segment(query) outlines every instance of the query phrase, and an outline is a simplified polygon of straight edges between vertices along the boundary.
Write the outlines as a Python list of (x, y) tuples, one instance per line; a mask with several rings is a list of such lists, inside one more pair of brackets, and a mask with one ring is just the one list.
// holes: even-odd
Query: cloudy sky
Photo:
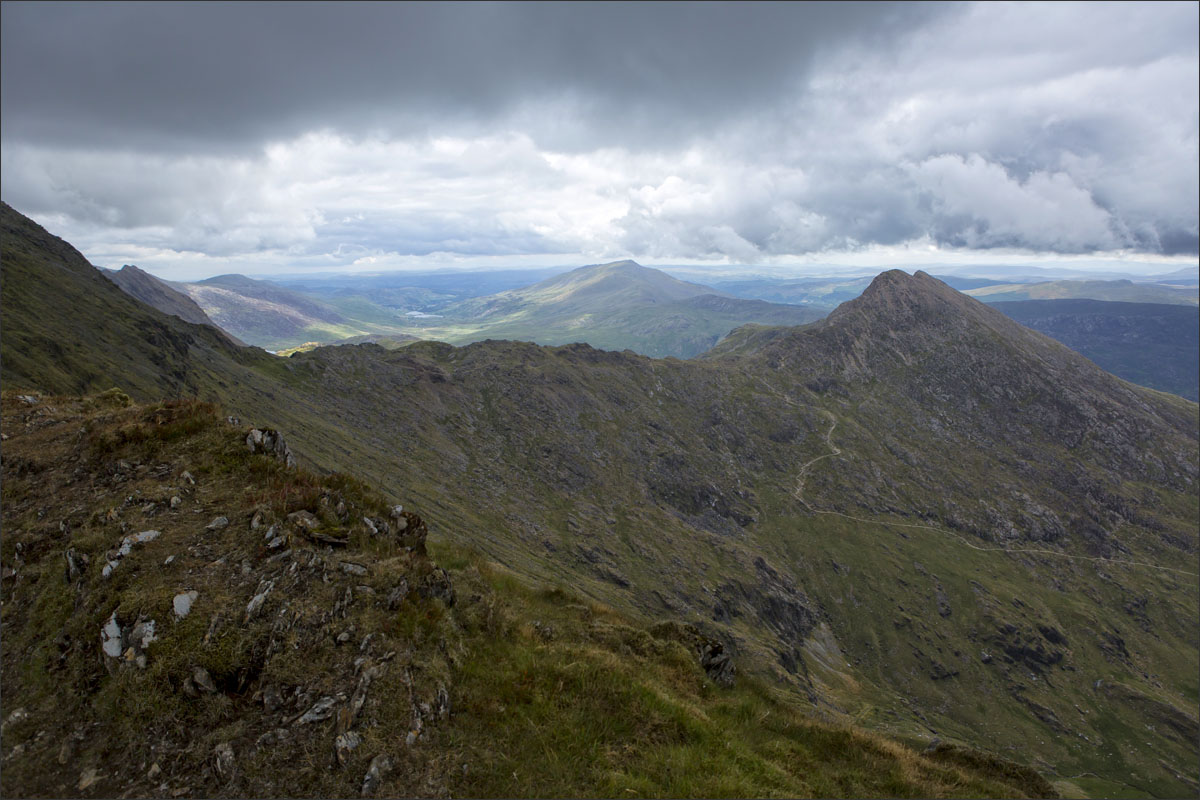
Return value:
[(630, 257), (652, 264), (754, 264), (803, 270), (813, 264), (1118, 263), (1160, 272), (1198, 263), (1198, 4), (1154, 4), (512, 4), (3, 3), (0, 146), (3, 199), (73, 243), (98, 265), (137, 264), (164, 276), (466, 266), (571, 265)]

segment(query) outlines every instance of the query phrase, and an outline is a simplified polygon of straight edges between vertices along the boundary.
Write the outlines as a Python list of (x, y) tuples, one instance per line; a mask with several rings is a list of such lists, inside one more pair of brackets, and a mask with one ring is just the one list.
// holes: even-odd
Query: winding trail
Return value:
[[(817, 409), (830, 418), (831, 424), (823, 438), (830, 451), (807, 461), (799, 468), (796, 486), (792, 494), (810, 513), (839, 517), (866, 524), (888, 527), (914, 528), (937, 532), (971, 549), (982, 552), (997, 552), (1009, 554), (1026, 553), (1083, 561), (1088, 561), (1148, 568), (1183, 575), (1200, 580), (1196, 572), (1127, 559), (1096, 557), (1063, 553), (1058, 551), (1036, 548), (985, 547), (974, 544), (958, 534), (944, 528), (921, 524), (873, 520), (835, 511), (814, 509), (803, 495), (805, 483), (812, 467), (822, 460), (842, 454), (842, 450), (833, 443), (832, 436), (838, 424), (837, 416), (824, 409)], [(799, 407), (799, 403), (760, 379), (762, 385), (792, 407)]]

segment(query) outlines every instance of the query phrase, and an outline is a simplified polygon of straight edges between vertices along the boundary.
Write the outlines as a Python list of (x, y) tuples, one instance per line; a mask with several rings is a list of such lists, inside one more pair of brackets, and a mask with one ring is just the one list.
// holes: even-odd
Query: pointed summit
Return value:
[(959, 315), (977, 316), (977, 312), (981, 309), (994, 320), (1004, 315), (988, 313), (984, 306), (923, 271), (910, 275), (901, 270), (890, 270), (879, 274), (859, 297), (843, 304), (829, 315), (830, 322), (862, 316), (868, 316), (877, 322), (897, 323), (905, 320), (926, 323), (935, 322), (940, 317), (950, 318)]

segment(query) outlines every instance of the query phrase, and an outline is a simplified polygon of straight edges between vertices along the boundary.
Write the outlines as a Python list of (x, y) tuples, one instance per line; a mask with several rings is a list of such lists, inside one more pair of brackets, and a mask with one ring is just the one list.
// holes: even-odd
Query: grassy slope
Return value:
[[(672, 628), (648, 630), (609, 608), (583, 601), (558, 587), (536, 591), (472, 552), (442, 545), (434, 556), (450, 568), (458, 599), (451, 607), (418, 591), (437, 571), (425, 557), (367, 533), (358, 516), (387, 517), (386, 503), (351, 478), (316, 476), (249, 453), (217, 408), (196, 401), (126, 408), (127, 398), (113, 393), (88, 399), (42, 397), (32, 407), (8, 392), (3, 396), (5, 567), (3, 690), (6, 700), (4, 792), (26, 796), (355, 796), (371, 758), (386, 753), (396, 763), (378, 793), (486, 796), (1047, 796), (1052, 790), (1035, 772), (976, 752), (944, 746), (924, 753), (876, 735), (814, 721), (779, 694), (752, 679), (729, 691), (712, 685)], [(121, 623), (155, 619), (157, 640), (147, 645), (145, 668), (100, 655), (97, 633), (113, 612)], [(288, 724), (320, 697), (354, 694), (364, 671), (378, 668), (359, 713), (306, 725)], [(315, 513), (326, 535), (349, 535), (349, 546), (334, 553), (315, 545), (285, 520), (296, 509)], [(109, 549), (124, 533), (154, 527), (162, 535), (125, 556), (107, 581), (99, 575)], [(345, 729), (360, 735), (362, 744), (340, 766), (333, 757), (334, 738)], [(260, 613), (243, 623), (245, 604), (268, 577), (277, 584)], [(171, 598), (188, 589), (199, 591), (190, 616), (174, 620)], [(189, 690), (189, 679), (197, 665), (208, 671), (219, 690), (215, 695)], [(261, 531), (274, 523), (289, 538), (287, 555), (266, 548)], [(64, 574), (63, 549), (91, 559), (78, 576)], [(235, 769), (218, 773), (213, 755), (222, 743), (233, 749)], [(344, 559), (367, 565), (367, 577), (349, 577), (337, 567)], [(227, 529), (208, 531), (204, 523), (220, 513), (231, 521)], [(415, 713), (424, 717), (420, 737), (408, 744)], [(263, 701), (275, 690), (283, 700), (278, 711)], [(449, 714), (440, 713), (439, 691), (447, 690)], [(345, 630), (354, 634), (345, 646), (334, 639)], [(402, 601), (388, 604), (397, 586)]]

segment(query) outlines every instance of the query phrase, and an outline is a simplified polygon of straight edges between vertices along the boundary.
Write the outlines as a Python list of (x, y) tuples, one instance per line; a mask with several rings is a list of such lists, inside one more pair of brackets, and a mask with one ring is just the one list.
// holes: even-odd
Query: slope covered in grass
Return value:
[[(445, 796), (1049, 796), (1052, 788), (1032, 770), (949, 746), (920, 753), (894, 740), (816, 721), (758, 682), (744, 679), (734, 688), (718, 687), (701, 670), (690, 630), (675, 623), (645, 629), (617, 612), (557, 589), (533, 590), (473, 552), (443, 546), (436, 552), (449, 574), (425, 554), (423, 520), (408, 511), (398, 512), (353, 477), (313, 475), (246, 448), (244, 428), (232, 427), (214, 405), (190, 401), (134, 407), (117, 391), (88, 398), (3, 396), (3, 606), (4, 794), (27, 796)], [(380, 780), (362, 789), (373, 765)], [(139, 541), (114, 553), (130, 535)]]

